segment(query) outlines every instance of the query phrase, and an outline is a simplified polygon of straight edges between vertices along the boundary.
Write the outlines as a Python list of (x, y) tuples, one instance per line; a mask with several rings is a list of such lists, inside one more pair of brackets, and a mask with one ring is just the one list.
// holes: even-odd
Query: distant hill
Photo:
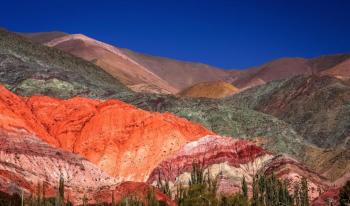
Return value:
[(122, 50), (130, 57), (134, 59), (141, 64), (153, 72), (173, 86), (178, 89), (178, 92), (184, 89), (197, 83), (218, 80), (220, 80), (228, 76), (229, 74), (228, 70), (226, 70), (208, 65), (200, 63), (196, 63), (176, 60), (162, 57), (159, 57), (143, 54), (126, 49)]
[(350, 54), (337, 54), (335, 55), (328, 55), (310, 59), (300, 58), (283, 58), (271, 61), (264, 64), (260, 66), (245, 70), (239, 73), (234, 73), (226, 80), (233, 84), (240, 89), (245, 89), (249, 88), (269, 82), (275, 80), (279, 80), (289, 78), (298, 75), (310, 75), (314, 74), (323, 75), (329, 75), (337, 77), (337, 78), (346, 79), (350, 78), (350, 69), (349, 64), (350, 58)]
[(130, 50), (118, 48), (118, 47), (101, 42), (81, 34), (74, 34), (68, 35), (61, 32), (45, 32), (43, 33), (36, 33), (22, 34), (36, 41), (44, 44), (50, 47), (54, 47), (94, 63), (135, 91), (139, 92), (162, 93), (176, 93), (185, 88), (199, 82), (221, 79), (229, 74), (224, 70), (220, 69), (203, 64), (181, 61), (141, 54)]
[(221, 98), (232, 95), (238, 92), (239, 90), (231, 84), (223, 81), (211, 81), (213, 82), (209, 82), (199, 83), (189, 87), (179, 93), (180, 96), (192, 97), (196, 97), (217, 98)]

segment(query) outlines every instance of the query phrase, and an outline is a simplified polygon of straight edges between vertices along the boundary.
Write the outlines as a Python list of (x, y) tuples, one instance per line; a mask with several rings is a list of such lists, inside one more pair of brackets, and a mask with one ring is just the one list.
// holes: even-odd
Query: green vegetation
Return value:
[(209, 205), (211, 206), (218, 205), (219, 202), (216, 194), (217, 190), (217, 184), (216, 180), (211, 180), (209, 172), (205, 177), (204, 173), (204, 169), (197, 163), (193, 163), (191, 174), (191, 178), (190, 178), (188, 187), (184, 187), (180, 184), (177, 189), (177, 193), (176, 194), (175, 199), (178, 205), (179, 206), (189, 206), (191, 205), (196, 206)]
[(279, 180), (274, 174), (270, 175), (257, 175), (253, 178), (251, 198), (248, 197), (249, 192), (247, 183), (245, 177), (242, 177), (241, 184), (241, 192), (229, 196), (222, 194), (218, 194), (217, 187), (217, 178), (211, 179), (209, 171), (205, 172), (203, 168), (198, 163), (193, 163), (189, 182), (187, 186), (181, 184), (177, 185), (175, 196), (175, 200), (179, 206), (309, 206), (309, 202), (307, 182), (306, 178), (302, 178), (301, 181), (295, 184), (296, 189), (293, 195), (288, 191), (289, 185), (286, 181)]
[[(146, 199), (144, 200), (141, 199), (136, 196), (130, 195), (126, 197), (125, 197), (116, 205), (119, 206), (166, 206), (166, 203), (162, 201), (158, 201), (155, 196), (155, 190), (153, 189), (149, 189), (147, 193)], [(109, 206), (109, 205), (113, 206), (113, 202), (112, 200), (112, 204), (103, 204)]]
[(58, 187), (58, 191), (56, 197), (46, 197), (45, 193), (46, 189), (45, 185), (43, 182), (42, 184), (38, 183), (36, 189), (37, 187), (36, 193), (31, 195), (27, 201), (25, 201), (24, 205), (33, 206), (70, 206), (74, 205), (68, 200), (65, 200), (64, 195), (64, 180), (62, 176), (60, 176), (59, 181)]
[(253, 179), (253, 197), (251, 203), (252, 206), (281, 206), (283, 205), (288, 206), (292, 206), (293, 204), (293, 198), (291, 194), (289, 194), (287, 182), (283, 181), (282, 181), (277, 178), (273, 174), (269, 176), (258, 176)]
[(19, 194), (15, 193), (12, 195), (10, 195), (6, 193), (0, 191), (0, 205), (3, 206), (1, 205), (8, 206), (20, 206), (21, 204), (21, 198)]
[(241, 182), (242, 187), (242, 191), (243, 195), (244, 198), (248, 199), (248, 189), (247, 184), (244, 176), (242, 179), (242, 184)]
[[(251, 194), (249, 191), (249, 187), (245, 177), (243, 176), (241, 182), (241, 191), (232, 195), (218, 194), (218, 177), (212, 179), (209, 171), (205, 171), (203, 167), (197, 163), (193, 163), (188, 185), (185, 186), (181, 184), (177, 185), (176, 191), (173, 196), (178, 206), (309, 206), (310, 201), (308, 195), (308, 183), (306, 178), (302, 178), (299, 182), (295, 183), (293, 194), (289, 194), (289, 186), (287, 182), (279, 180), (274, 174), (270, 175), (258, 175), (254, 176), (251, 188)], [(17, 206), (72, 206), (72, 203), (65, 196), (65, 185), (62, 175), (59, 180), (58, 189), (56, 197), (46, 197), (45, 193), (46, 189), (45, 184), (38, 183), (36, 192), (33, 194), (22, 203), (23, 193), (20, 195), (16, 193), (9, 195), (0, 191), (0, 205)], [(82, 205), (87, 206), (166, 206), (165, 202), (157, 200), (155, 190), (150, 188), (144, 198), (140, 199), (137, 195), (132, 195), (125, 196), (122, 200), (117, 203), (115, 201), (114, 192), (112, 192), (112, 202), (108, 203), (98, 203), (90, 204), (85, 194), (82, 200)], [(340, 205), (348, 205), (350, 198), (350, 182), (349, 180), (340, 193)], [(157, 184), (160, 190), (170, 194), (169, 182), (163, 181), (159, 178)]]

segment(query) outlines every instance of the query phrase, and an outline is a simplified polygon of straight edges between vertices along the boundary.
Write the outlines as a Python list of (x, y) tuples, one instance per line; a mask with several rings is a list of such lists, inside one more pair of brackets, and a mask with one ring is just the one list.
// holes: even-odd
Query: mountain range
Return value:
[[(193, 162), (200, 159), (204, 168), (210, 170), (213, 177), (218, 176), (218, 191), (228, 194), (239, 192), (242, 175), (247, 179), (249, 191), (253, 190), (253, 179), (256, 174), (275, 175), (279, 178), (287, 181), (292, 185), (305, 177), (309, 183), (309, 195), (315, 206), (325, 204), (323, 196), (338, 193), (340, 188), (350, 177), (350, 118), (350, 54), (329, 55), (310, 59), (298, 58), (282, 58), (246, 70), (229, 70), (198, 63), (187, 62), (143, 54), (104, 43), (81, 34), (68, 34), (61, 32), (27, 33), (15, 33), (0, 29), (0, 92), (0, 191), (10, 194), (23, 190), (27, 198), (34, 193), (38, 182), (45, 183), (49, 195), (54, 195), (60, 176), (66, 180), (68, 198), (75, 204), (80, 205), (85, 195), (91, 203), (110, 202), (113, 195), (118, 202), (133, 189), (140, 198), (145, 198), (146, 190), (155, 186), (159, 180), (168, 181), (173, 192), (177, 187), (188, 183)], [(156, 189), (156, 198), (163, 201), (168, 205), (177, 205), (172, 199)]]
[[(104, 43), (81, 34), (68, 34), (61, 32), (49, 32), (45, 33), (25, 33), (23, 35), (50, 47), (54, 47), (94, 63), (119, 80), (134, 91), (139, 92), (164, 93), (176, 94), (198, 83), (208, 82), (218, 80), (224, 80), (232, 84), (236, 87), (242, 90), (268, 82), (287, 78), (298, 75), (305, 74), (309, 75), (313, 74), (334, 76), (341, 79), (346, 79), (350, 78), (350, 74), (347, 68), (350, 63), (350, 54), (344, 54), (324, 56), (311, 59), (299, 58), (283, 58), (271, 61), (259, 66), (242, 70), (226, 70), (199, 63), (186, 62), (143, 54)], [(233, 94), (230, 92), (227, 96)], [(223, 89), (226, 86), (222, 85)]]

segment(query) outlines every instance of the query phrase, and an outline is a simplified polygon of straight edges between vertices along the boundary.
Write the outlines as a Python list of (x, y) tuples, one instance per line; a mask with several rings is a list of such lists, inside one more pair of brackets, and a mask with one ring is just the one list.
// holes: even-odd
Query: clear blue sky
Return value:
[(1, 2), (0, 26), (12, 31), (25, 32), (51, 31), (56, 30), (71, 33), (82, 33), (94, 38), (122, 47), (149, 54), (197, 62), (201, 62), (226, 68), (244, 68), (257, 65), (279, 57), (312, 57), (327, 54), (350, 52), (350, 0), (258, 0), (254, 1), (244, 0), (218, 1), (194, 0), (176, 0), (145, 1), (127, 0), (123, 1), (61, 0), (41, 0), (34, 1), (5, 0)]

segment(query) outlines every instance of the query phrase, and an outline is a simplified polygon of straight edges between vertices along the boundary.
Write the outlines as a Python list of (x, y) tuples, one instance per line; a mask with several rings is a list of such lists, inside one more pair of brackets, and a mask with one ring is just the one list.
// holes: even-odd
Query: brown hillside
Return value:
[(196, 97), (217, 98), (221, 98), (232, 95), (233, 94), (238, 92), (239, 90), (231, 84), (223, 81), (213, 81), (211, 82), (205, 82), (196, 84), (186, 89), (179, 93), (179, 95), (183, 96), (192, 97)]

